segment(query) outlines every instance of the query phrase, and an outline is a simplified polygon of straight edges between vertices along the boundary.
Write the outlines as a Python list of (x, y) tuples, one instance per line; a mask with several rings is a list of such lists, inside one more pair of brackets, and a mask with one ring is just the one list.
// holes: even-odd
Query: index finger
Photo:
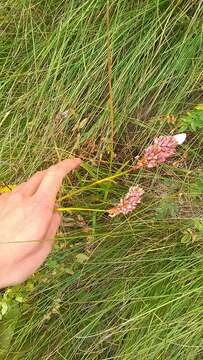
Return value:
[(56, 199), (56, 197), (62, 183), (64, 177), (72, 170), (76, 169), (80, 164), (81, 160), (77, 158), (75, 159), (69, 159), (62, 161), (55, 165), (54, 165), (47, 169), (46, 174), (41, 182), (35, 195), (35, 198), (40, 199), (41, 202), (43, 202), (51, 207), (54, 207)]

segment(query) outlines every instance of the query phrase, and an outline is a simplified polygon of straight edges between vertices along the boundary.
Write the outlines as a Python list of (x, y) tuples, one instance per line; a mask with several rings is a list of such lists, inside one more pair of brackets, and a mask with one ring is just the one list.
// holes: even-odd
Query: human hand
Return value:
[(65, 175), (79, 166), (81, 159), (75, 159), (71, 160), (65, 160), (43, 171), (38, 172), (27, 181), (18, 186), (11, 192), (0, 196), (0, 288), (23, 282), (43, 263), (53, 246), (53, 239), (59, 227), (61, 218), (59, 213), (55, 211), (55, 205), (56, 197)]

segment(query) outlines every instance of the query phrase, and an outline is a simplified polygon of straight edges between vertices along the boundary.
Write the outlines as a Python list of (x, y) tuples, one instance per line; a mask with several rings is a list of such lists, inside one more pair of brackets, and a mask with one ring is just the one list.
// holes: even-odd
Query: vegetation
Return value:
[[(29, 1), (5, 0), (1, 13), (1, 95), (0, 182), (9, 184), (21, 182), (36, 171), (66, 157), (78, 155), (84, 160), (81, 169), (66, 179), (61, 195), (71, 194), (61, 205), (77, 208), (89, 208), (95, 210), (66, 212), (61, 230), (56, 239), (55, 249), (43, 268), (24, 285), (1, 292), (0, 315), (0, 359), (31, 359), (106, 360), (115, 359), (128, 360), (141, 359), (200, 360), (202, 356), (202, 256), (201, 244), (203, 231), (202, 208), (202, 147), (203, 109), (201, 104), (203, 59), (202, 44), (202, 28), (203, 8), (202, 1), (180, 0), (128, 0), (89, 0), (83, 1), (69, 0)], [(125, 173), (156, 135), (175, 134), (181, 131), (187, 131), (187, 139), (173, 159), (155, 169)], [(111, 218), (103, 211), (117, 203), (130, 186), (140, 184), (145, 190), (142, 202), (132, 214)], [(110, 181), (96, 182), (121, 172), (126, 174)]]

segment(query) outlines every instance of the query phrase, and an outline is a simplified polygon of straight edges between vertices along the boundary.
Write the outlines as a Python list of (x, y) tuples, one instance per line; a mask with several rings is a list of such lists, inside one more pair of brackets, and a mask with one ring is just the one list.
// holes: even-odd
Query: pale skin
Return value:
[(0, 196), (0, 288), (3, 288), (21, 283), (34, 273), (46, 259), (52, 248), (54, 243), (54, 238), (60, 225), (61, 219), (60, 213), (56, 211), (56, 197), (65, 176), (80, 165), (80, 159), (67, 160), (67, 159), (43, 171), (38, 172), (34, 175), (26, 182), (19, 185), (12, 192), (4, 194)]

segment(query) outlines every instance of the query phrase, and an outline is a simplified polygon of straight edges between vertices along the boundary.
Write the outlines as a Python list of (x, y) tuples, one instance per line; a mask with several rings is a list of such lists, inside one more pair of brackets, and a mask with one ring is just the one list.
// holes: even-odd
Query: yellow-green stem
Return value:
[(65, 212), (80, 211), (86, 211), (99, 212), (103, 212), (103, 213), (107, 211), (105, 210), (100, 209), (88, 208), (80, 208), (68, 207), (66, 208), (56, 208), (56, 211), (61, 212)]
[(64, 200), (72, 197), (79, 194), (84, 191), (88, 190), (93, 187), (103, 183), (106, 182), (110, 181), (114, 179), (122, 176), (128, 174), (129, 170), (119, 173), (117, 173), (108, 177), (98, 180), (90, 184), (76, 190), (68, 193), (69, 194), (62, 196), (64, 197), (59, 198), (59, 201), (63, 201)]

